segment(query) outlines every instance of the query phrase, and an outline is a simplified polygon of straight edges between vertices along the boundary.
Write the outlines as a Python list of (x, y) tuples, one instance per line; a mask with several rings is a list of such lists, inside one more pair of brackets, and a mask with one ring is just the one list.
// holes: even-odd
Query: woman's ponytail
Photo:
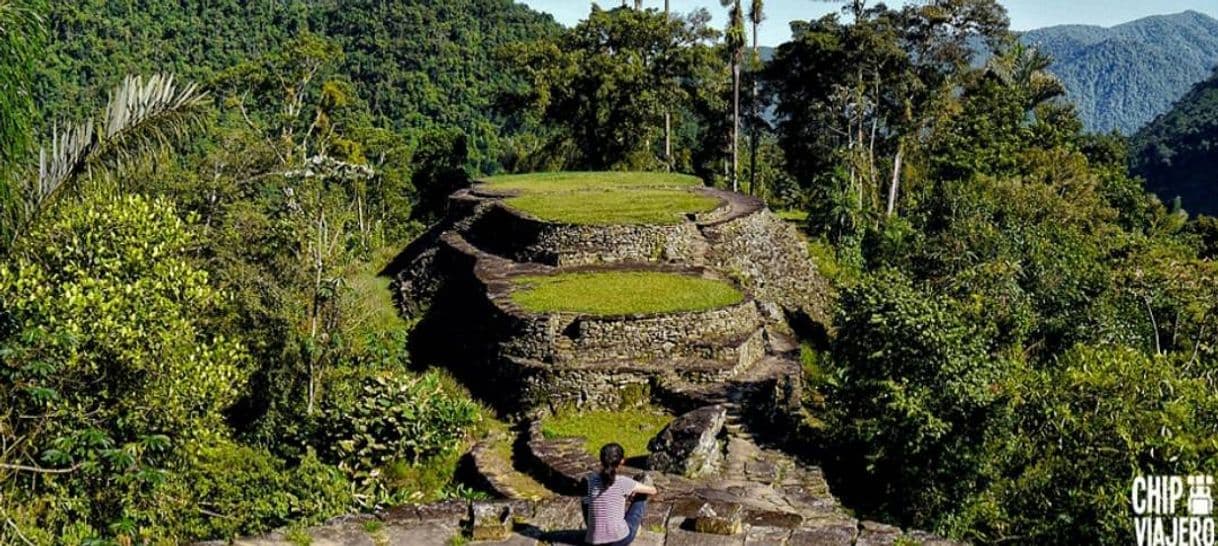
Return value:
[(618, 468), (624, 460), (624, 450), (621, 445), (613, 442), (602, 447), (600, 451), (600, 457), (601, 469), (600, 476), (602, 483), (602, 491), (609, 489), (613, 484), (615, 480)]

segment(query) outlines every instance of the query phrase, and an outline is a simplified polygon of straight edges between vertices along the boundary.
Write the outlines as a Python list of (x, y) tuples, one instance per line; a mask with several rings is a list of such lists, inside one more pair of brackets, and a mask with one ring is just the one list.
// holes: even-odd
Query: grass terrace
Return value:
[(718, 206), (719, 199), (678, 189), (641, 188), (637, 189), (616, 189), (547, 193), (529, 193), (504, 200), (508, 205), (544, 221), (558, 223), (591, 225), (645, 224), (668, 225), (681, 223), (689, 213), (698, 213), (712, 210)]
[(655, 436), (672, 420), (672, 416), (656, 408), (644, 407), (612, 411), (598, 411), (564, 414), (547, 418), (542, 423), (542, 433), (548, 438), (583, 438), (585, 442), (585, 449), (594, 456), (598, 455), (600, 449), (604, 444), (615, 442), (622, 445), (628, 458), (648, 455), (647, 443)]
[(485, 187), (515, 194), (504, 201), (510, 206), (544, 221), (560, 223), (592, 225), (641, 224), (671, 225), (682, 222), (687, 214), (704, 212), (714, 209), (719, 203), (718, 199), (689, 191), (701, 185), (701, 181), (694, 176), (666, 173), (628, 172), (556, 172), (491, 177), (482, 181)]
[(534, 193), (640, 188), (689, 188), (702, 186), (701, 180), (694, 176), (671, 173), (633, 172), (552, 172), (494, 176), (480, 180), (487, 187), (495, 190)]
[(511, 295), (512, 301), (526, 310), (537, 313), (566, 312), (606, 316), (702, 311), (732, 305), (743, 301), (744, 295), (728, 283), (685, 274), (641, 271), (611, 271), (566, 273), (554, 275), (518, 277), (512, 281), (518, 286)]

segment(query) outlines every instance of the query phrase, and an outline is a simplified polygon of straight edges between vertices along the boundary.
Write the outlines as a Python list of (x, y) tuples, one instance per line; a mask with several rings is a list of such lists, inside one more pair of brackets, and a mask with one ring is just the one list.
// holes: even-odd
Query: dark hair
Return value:
[(612, 486), (615, 480), (618, 466), (624, 461), (624, 449), (620, 444), (614, 443), (610, 443), (605, 445), (601, 448), (599, 457), (602, 468), (600, 474), (602, 482), (602, 491)]

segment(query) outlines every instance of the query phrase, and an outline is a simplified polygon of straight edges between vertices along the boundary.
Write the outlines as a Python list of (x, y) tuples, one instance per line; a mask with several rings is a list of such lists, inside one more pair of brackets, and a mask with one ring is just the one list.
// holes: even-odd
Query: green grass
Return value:
[(583, 438), (585, 442), (585, 449), (594, 456), (598, 455), (601, 447), (613, 441), (622, 445), (628, 458), (648, 454), (647, 443), (672, 420), (672, 416), (653, 408), (644, 407), (617, 411), (596, 411), (581, 413), (572, 413), (546, 418), (542, 423), (542, 433), (548, 438)]
[(310, 546), (312, 543), (312, 538), (305, 529), (298, 527), (293, 527), (288, 530), (285, 535), (286, 540), (295, 546)]
[(566, 312), (608, 316), (699, 311), (729, 306), (743, 301), (743, 294), (725, 282), (683, 274), (639, 271), (611, 271), (570, 273), (545, 276), (530, 276), (513, 279), (517, 287), (511, 296), (513, 302), (530, 312)]
[(808, 212), (803, 210), (788, 209), (775, 211), (775, 215), (779, 218), (785, 221), (801, 225), (805, 224), (809, 216)]
[(577, 191), (650, 187), (694, 187), (703, 185), (701, 180), (694, 176), (669, 173), (635, 172), (549, 172), (527, 174), (494, 176), (481, 180), (486, 186), (495, 190), (529, 192), (546, 192)]
[(719, 203), (718, 199), (690, 192), (692, 188), (701, 186), (701, 180), (693, 176), (668, 173), (634, 172), (553, 172), (489, 177), (483, 180), (485, 187), (516, 194), (504, 201), (510, 206), (545, 221), (562, 223), (596, 225), (633, 224), (674, 224), (683, 221), (686, 214), (713, 210)]
[(693, 193), (684, 189), (638, 188), (634, 189), (612, 189), (585, 191), (545, 193), (528, 193), (506, 199), (506, 204), (547, 222), (589, 225), (644, 224), (672, 225), (682, 222), (687, 214), (710, 211), (718, 206), (719, 200), (709, 196)]
[(370, 340), (388, 338), (409, 330), (409, 324), (402, 317), (398, 308), (393, 301), (393, 295), (390, 289), (391, 277), (378, 275), (401, 249), (396, 247), (385, 247), (372, 252), (368, 260), (355, 262), (343, 274), (345, 286), (350, 290), (350, 308), (344, 310), (344, 315), (351, 332), (350, 341), (357, 350), (367, 349), (366, 345)]

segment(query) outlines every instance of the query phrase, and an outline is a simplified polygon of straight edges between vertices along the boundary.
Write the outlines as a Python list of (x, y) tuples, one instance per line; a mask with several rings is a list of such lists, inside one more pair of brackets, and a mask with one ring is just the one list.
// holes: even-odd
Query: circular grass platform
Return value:
[(702, 182), (694, 176), (666, 173), (628, 172), (557, 172), (492, 177), (481, 181), (484, 188), (512, 195), (504, 200), (508, 206), (547, 222), (586, 225), (652, 224), (669, 225), (682, 222), (687, 214), (707, 212), (721, 205), (718, 199), (691, 191)]
[(658, 314), (702, 311), (730, 306), (744, 301), (744, 294), (726, 282), (677, 273), (639, 271), (607, 271), (603, 272), (577, 272), (543, 276), (526, 276), (513, 279), (516, 288), (511, 295), (512, 301), (525, 310), (536, 313), (566, 312), (605, 316), (644, 314)]
[(685, 220), (687, 214), (708, 212), (721, 204), (718, 199), (684, 190), (673, 189), (641, 188), (637, 189), (616, 189), (547, 193), (531, 193), (506, 199), (505, 204), (546, 222), (586, 225), (610, 225), (633, 224), (664, 225), (678, 224)]
[(507, 192), (559, 192), (651, 187), (656, 188), (689, 188), (702, 186), (701, 180), (694, 176), (670, 173), (606, 171), (608, 172), (550, 172), (494, 176), (480, 180), (482, 185), (493, 190)]

